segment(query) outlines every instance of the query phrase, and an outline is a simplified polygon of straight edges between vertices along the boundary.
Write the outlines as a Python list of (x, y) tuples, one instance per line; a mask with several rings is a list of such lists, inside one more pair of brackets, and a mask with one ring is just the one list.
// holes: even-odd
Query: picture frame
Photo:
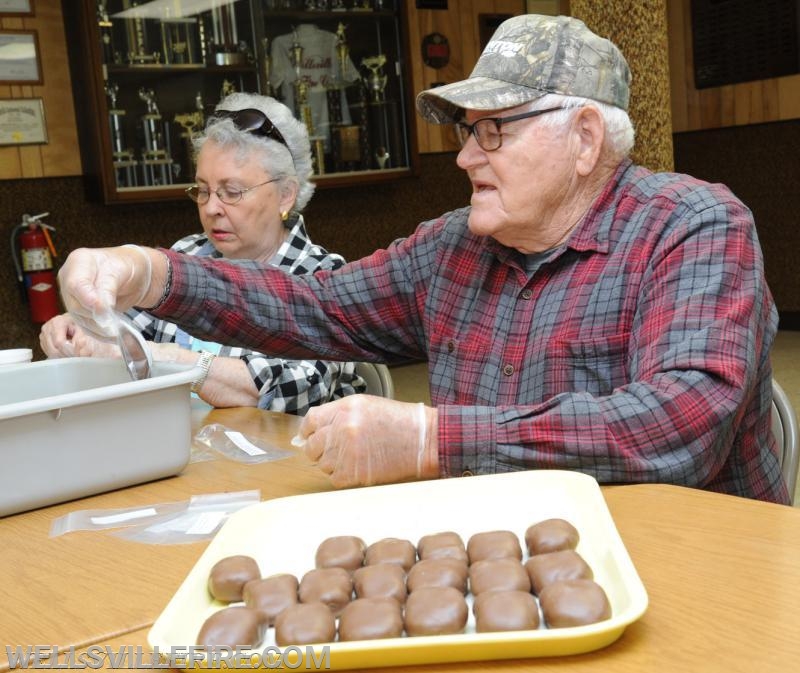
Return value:
[(42, 70), (39, 56), (38, 35), (36, 30), (20, 30), (0, 29), (0, 83), (9, 84), (43, 84)]
[(35, 16), (34, 0), (0, 0), (0, 17), (5, 16)]
[(42, 98), (0, 99), (0, 146), (43, 144), (48, 143), (48, 138)]

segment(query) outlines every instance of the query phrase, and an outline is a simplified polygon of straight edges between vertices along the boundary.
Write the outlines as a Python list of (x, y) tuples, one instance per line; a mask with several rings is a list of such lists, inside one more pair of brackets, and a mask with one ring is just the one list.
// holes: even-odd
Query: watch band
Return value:
[(210, 352), (202, 351), (197, 361), (195, 366), (200, 368), (200, 375), (192, 382), (191, 391), (195, 393), (199, 393), (208, 376), (210, 368), (216, 355)]

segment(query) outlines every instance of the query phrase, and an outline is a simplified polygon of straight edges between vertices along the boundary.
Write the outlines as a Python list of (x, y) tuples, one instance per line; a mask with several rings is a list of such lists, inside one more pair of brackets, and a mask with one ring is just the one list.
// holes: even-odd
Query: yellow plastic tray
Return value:
[[(454, 529), (466, 542), (473, 533), (501, 529), (516, 531), (522, 543), (527, 526), (547, 518), (560, 517), (572, 522), (581, 534), (578, 551), (592, 567), (597, 582), (605, 589), (613, 609), (610, 620), (579, 627), (496, 633), (476, 633), (472, 614), (463, 635), (391, 638), (372, 641), (336, 642), (328, 644), (330, 668), (340, 670), (416, 664), (568, 655), (593, 651), (614, 642), (647, 609), (647, 594), (620, 537), (595, 479), (582, 474), (564, 471), (525, 471), (505, 474), (392, 485), (289, 497), (263, 502), (236, 512), (223, 526), (150, 630), (148, 640), (150, 647), (162, 653), (184, 649), (194, 644), (202, 623), (213, 612), (225, 606), (208, 596), (207, 579), (213, 563), (226, 556), (245, 553), (257, 559), (263, 576), (287, 571), (300, 577), (314, 566), (315, 549), (324, 538), (336, 535), (359, 535), (368, 544), (385, 537), (407, 538), (415, 544), (421, 535)], [(259, 650), (275, 645), (273, 629), (269, 629)], [(315, 647), (321, 657), (322, 645)]]

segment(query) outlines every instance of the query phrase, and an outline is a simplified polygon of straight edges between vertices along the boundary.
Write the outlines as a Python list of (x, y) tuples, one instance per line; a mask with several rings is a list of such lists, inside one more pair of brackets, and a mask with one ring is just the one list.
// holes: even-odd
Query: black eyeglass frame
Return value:
[[(235, 205), (242, 201), (246, 193), (255, 189), (261, 186), (275, 182), (281, 179), (280, 176), (255, 185), (245, 188), (233, 190), (238, 194), (238, 198), (233, 201), (226, 200), (220, 195), (220, 191), (224, 188), (219, 187), (215, 190), (205, 189), (201, 189), (198, 184), (191, 185), (184, 190), (188, 197), (194, 202), (201, 206), (207, 204), (212, 193), (216, 195), (219, 200), (224, 204), (229, 205)], [(204, 200), (199, 197), (201, 193), (207, 194)]]
[(224, 119), (230, 119), (238, 129), (255, 135), (272, 139), (282, 144), (288, 148), (287, 142), (277, 127), (268, 117), (265, 113), (260, 110), (252, 108), (247, 108), (239, 110), (216, 110), (209, 121)]
[[(463, 121), (459, 121), (455, 123), (457, 135), (463, 148), (466, 142), (465, 136), (461, 132), (463, 129), (468, 134), (473, 136), (481, 149), (488, 152), (499, 150), (502, 146), (502, 125), (511, 122), (539, 116), (543, 114), (559, 110), (568, 109), (564, 106), (559, 106), (540, 110), (535, 110), (505, 117), (483, 117), (470, 124)], [(476, 130), (477, 125), (488, 121), (494, 122), (498, 135), (498, 146), (490, 149), (483, 146)]]

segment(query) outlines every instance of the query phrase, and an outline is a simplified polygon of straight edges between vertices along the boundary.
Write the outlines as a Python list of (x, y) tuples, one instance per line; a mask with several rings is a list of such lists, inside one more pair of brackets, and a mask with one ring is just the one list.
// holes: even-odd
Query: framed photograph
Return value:
[(42, 74), (39, 55), (37, 32), (32, 30), (0, 30), (0, 83), (29, 84), (42, 84)]
[(0, 0), (0, 16), (34, 16), (34, 0)]
[(41, 98), (31, 99), (0, 99), (0, 146), (17, 145), (44, 144), (48, 142), (43, 102)]

